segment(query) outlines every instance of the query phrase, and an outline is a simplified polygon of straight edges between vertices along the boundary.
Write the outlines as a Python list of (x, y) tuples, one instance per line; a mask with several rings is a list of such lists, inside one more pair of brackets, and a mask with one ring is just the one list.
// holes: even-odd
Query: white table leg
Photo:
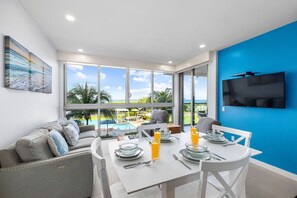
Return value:
[(175, 198), (175, 187), (174, 182), (166, 182), (168, 183), (163, 183), (161, 184), (162, 190), (162, 198)]

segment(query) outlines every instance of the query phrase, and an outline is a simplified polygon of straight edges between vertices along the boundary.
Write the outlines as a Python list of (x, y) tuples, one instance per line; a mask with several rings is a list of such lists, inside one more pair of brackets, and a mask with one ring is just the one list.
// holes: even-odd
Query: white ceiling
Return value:
[[(19, 0), (24, 7), (37, 23), (59, 51), (76, 52), (78, 48), (83, 48), (85, 54), (92, 54), (165, 64), (171, 60), (174, 65), (207, 51), (220, 49), (245, 40), (286, 24), (297, 20), (297, 0), (291, 0), (176, 0), (62, 0)], [(73, 24), (65, 19), (65, 14), (72, 14), (77, 19)], [(207, 44), (203, 50), (198, 47), (201, 43)]]

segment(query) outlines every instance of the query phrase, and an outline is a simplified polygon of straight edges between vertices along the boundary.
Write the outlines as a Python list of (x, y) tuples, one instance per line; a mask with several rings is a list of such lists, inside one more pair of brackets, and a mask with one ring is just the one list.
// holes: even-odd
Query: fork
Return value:
[(182, 161), (174, 154), (173, 155), (174, 159), (178, 161), (184, 165), (186, 167), (191, 170), (193, 170), (191, 168)]

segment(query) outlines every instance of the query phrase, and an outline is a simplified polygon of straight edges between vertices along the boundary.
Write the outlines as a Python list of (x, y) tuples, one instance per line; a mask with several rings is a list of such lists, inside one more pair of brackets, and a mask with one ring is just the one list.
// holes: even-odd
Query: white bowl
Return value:
[(128, 155), (133, 155), (136, 151), (138, 147), (138, 144), (130, 142), (126, 142), (128, 143), (124, 143), (119, 146), (120, 150), (123, 153), (121, 154)]

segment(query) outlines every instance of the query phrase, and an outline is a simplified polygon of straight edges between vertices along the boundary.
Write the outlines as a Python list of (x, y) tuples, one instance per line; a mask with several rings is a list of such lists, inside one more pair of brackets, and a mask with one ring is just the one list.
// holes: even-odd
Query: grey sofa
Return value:
[[(0, 197), (7, 198), (78, 198), (91, 197), (93, 188), (93, 169), (92, 158), (90, 150), (90, 146), (97, 136), (97, 133), (94, 126), (82, 126), (80, 129), (80, 137), (76, 145), (69, 147), (69, 153), (61, 157), (51, 157), (47, 159), (29, 162), (23, 162), (20, 157), (19, 157), (14, 144), (0, 150)], [(49, 124), (42, 127), (40, 129), (49, 131), (51, 125)], [(27, 136), (33, 135), (37, 132), (35, 130)]]

